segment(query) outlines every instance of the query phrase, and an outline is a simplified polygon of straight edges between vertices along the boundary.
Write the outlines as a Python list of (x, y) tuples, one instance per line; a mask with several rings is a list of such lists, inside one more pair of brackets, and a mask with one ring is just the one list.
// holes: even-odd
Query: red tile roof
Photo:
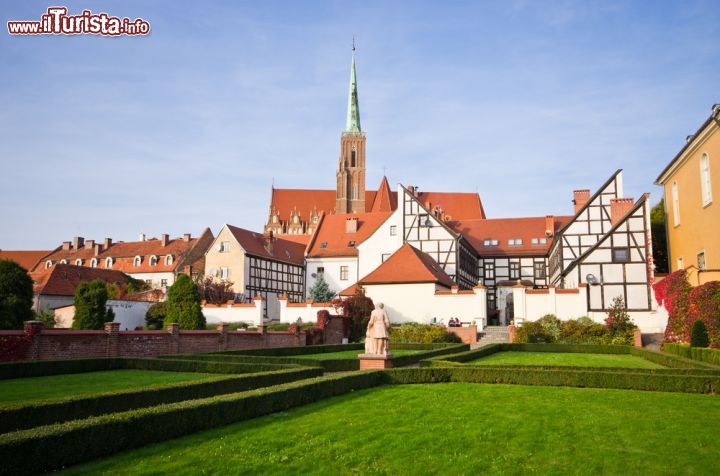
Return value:
[(52, 250), (0, 250), (0, 259), (10, 260), (13, 261), (29, 271), (33, 269), (40, 259), (52, 252)]
[[(552, 243), (552, 238), (547, 238), (547, 244), (532, 244), (532, 239), (546, 238), (545, 229), (546, 217), (510, 218), (453, 221), (446, 223), (455, 231), (463, 235), (481, 256), (545, 256)], [(570, 216), (553, 216), (554, 233), (566, 224), (574, 217)], [(498, 246), (484, 246), (484, 240), (498, 240)], [(522, 239), (522, 245), (516, 245), (512, 246), (507, 243), (511, 239)]]
[(113, 270), (109, 270), (64, 264), (59, 264), (49, 269), (31, 273), (30, 275), (34, 283), (34, 294), (65, 296), (74, 296), (76, 288), (80, 283), (97, 279), (110, 283), (114, 283), (121, 287), (130, 279), (127, 275), (119, 271)]
[(370, 212), (386, 212), (395, 210), (397, 207), (397, 194), (393, 195), (386, 177), (383, 177), (382, 181), (373, 201)]
[(310, 242), (312, 235), (310, 234), (300, 234), (296, 235), (290, 234), (282, 234), (279, 238), (306, 246)]
[(300, 265), (304, 264), (304, 254), (306, 245), (282, 238), (276, 237), (272, 237), (272, 248), (267, 247), (263, 234), (240, 228), (230, 225), (226, 225), (238, 242), (248, 254), (260, 257), (293, 264)]
[[(294, 209), (298, 210), (301, 220), (307, 222), (313, 210), (325, 212), (326, 215), (334, 213), (336, 202), (336, 190), (280, 189), (272, 189), (271, 208), (277, 210), (281, 221), (289, 221), (291, 213)], [(475, 193), (427, 192), (420, 192), (418, 198), (425, 206), (428, 202), (432, 207), (438, 206), (453, 220), (475, 219), (486, 218), (479, 195)], [(378, 191), (365, 191), (365, 206), (367, 212), (376, 211), (387, 211), (388, 202), (392, 210), (397, 209), (397, 192), (391, 191), (387, 180), (384, 176)], [(375, 208), (376, 197), (380, 200)]]
[[(308, 251), (308, 257), (329, 257), (358, 256), (357, 246), (367, 239), (381, 225), (389, 218), (392, 212), (386, 212), (349, 214), (337, 214), (327, 215), (322, 218), (314, 235)], [(358, 219), (357, 231), (349, 234), (346, 229), (346, 223), (348, 219)], [(354, 241), (354, 246), (348, 246), (351, 241)]]
[(377, 268), (359, 281), (359, 285), (374, 284), (428, 283), (436, 283), (451, 288), (455, 284), (436, 261), (425, 253), (406, 243)]
[[(89, 267), (92, 259), (96, 258), (98, 268), (117, 270), (128, 273), (173, 272), (180, 270), (181, 266), (190, 265), (184, 258), (192, 254), (196, 255), (193, 261), (203, 257), (205, 249), (200, 253), (196, 253), (194, 248), (204, 243), (209, 247), (209, 242), (212, 238), (212, 232), (207, 228), (201, 236), (186, 241), (181, 238), (172, 239), (163, 247), (161, 239), (153, 238), (142, 241), (112, 243), (106, 250), (101, 242), (95, 242), (95, 247), (100, 247), (97, 253), (94, 247), (64, 250), (60, 247), (45, 257), (35, 267), (34, 271), (43, 270), (47, 261), (52, 260), (54, 264), (60, 264), (60, 260), (64, 260), (69, 264), (75, 264), (78, 259), (82, 260), (82, 266)], [(140, 266), (134, 266), (134, 260), (136, 256), (141, 256)], [(106, 268), (106, 258), (113, 258), (112, 266)], [(173, 257), (171, 264), (166, 264), (165, 258), (169, 255)], [(152, 256), (158, 257), (155, 265), (149, 264)]]

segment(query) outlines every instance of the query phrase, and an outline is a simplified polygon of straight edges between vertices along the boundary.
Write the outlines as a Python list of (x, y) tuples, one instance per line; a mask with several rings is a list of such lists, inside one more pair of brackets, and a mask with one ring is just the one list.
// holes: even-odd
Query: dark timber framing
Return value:
[[(245, 288), (245, 296), (248, 300), (259, 295), (263, 297), (267, 303), (270, 293), (279, 296), (284, 294), (288, 297), (290, 302), (304, 302), (304, 284), (305, 266), (269, 259), (247, 254), (245, 258), (249, 260), (248, 273)], [(264, 317), (267, 317), (267, 304), (263, 310)]]

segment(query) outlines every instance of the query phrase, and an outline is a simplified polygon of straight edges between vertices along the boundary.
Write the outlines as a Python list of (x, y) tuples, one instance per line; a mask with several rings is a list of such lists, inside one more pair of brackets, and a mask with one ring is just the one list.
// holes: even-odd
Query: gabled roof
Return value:
[[(89, 266), (91, 259), (96, 258), (98, 268), (106, 268), (106, 258), (112, 258), (112, 264), (110, 269), (133, 273), (175, 272), (185, 266), (195, 264), (187, 261), (194, 261), (203, 257), (204, 251), (196, 253), (194, 247), (202, 245), (209, 245), (212, 240), (212, 233), (208, 227), (200, 236), (186, 240), (182, 238), (169, 239), (164, 247), (161, 239), (151, 238), (143, 241), (121, 242), (112, 243), (109, 247), (105, 249), (103, 242), (95, 242), (94, 246), (90, 248), (83, 246), (77, 249), (73, 248), (65, 250), (60, 247), (48, 254), (36, 265), (34, 270), (42, 270), (48, 260), (52, 260), (53, 264), (61, 264), (60, 260), (64, 260), (69, 264), (75, 264), (76, 260), (81, 259), (83, 266)], [(135, 256), (141, 256), (140, 266), (133, 265)], [(150, 256), (155, 256), (159, 259), (155, 265), (150, 264)], [(172, 256), (171, 264), (166, 264), (165, 256)], [(97, 253), (95, 247), (99, 247)]]
[[(336, 190), (286, 189), (273, 188), (272, 192), (270, 208), (277, 211), (281, 221), (289, 221), (292, 211), (297, 210), (302, 221), (308, 222), (313, 211), (318, 213), (323, 212), (327, 215), (333, 214), (336, 206)], [(478, 219), (485, 218), (485, 213), (479, 195), (475, 193), (431, 192), (419, 192), (417, 198), (423, 205), (430, 204), (431, 208), (437, 206), (453, 220)], [(365, 191), (365, 206), (366, 212), (379, 211), (386, 211), (388, 201), (392, 210), (397, 209), (397, 191), (391, 191), (386, 178), (383, 178), (378, 191)], [(375, 207), (376, 199), (379, 200), (377, 207), (382, 208), (378, 211)]]
[(31, 273), (30, 275), (34, 283), (34, 294), (65, 296), (74, 296), (77, 286), (83, 282), (99, 279), (108, 283), (112, 283), (122, 287), (130, 279), (127, 275), (119, 271), (85, 267), (66, 264), (58, 264), (49, 269)]
[(695, 143), (697, 139), (706, 128), (714, 122), (720, 125), (720, 107), (714, 106), (711, 114), (699, 128), (686, 142), (681, 149), (676, 155), (657, 177), (655, 181), (655, 185), (662, 185), (666, 179), (666, 175), (674, 166), (689, 148)]
[(384, 176), (381, 182), (380, 186), (372, 204), (370, 212), (383, 212), (392, 211), (397, 208), (397, 194), (393, 195), (386, 177)]
[[(552, 238), (546, 237), (546, 217), (507, 218), (453, 221), (447, 223), (455, 231), (463, 236), (477, 252), (481, 256), (545, 256), (552, 243)], [(573, 217), (569, 216), (553, 216), (554, 233), (562, 227)], [(484, 246), (484, 240), (497, 240), (498, 246)], [(538, 239), (546, 238), (546, 244), (532, 244), (532, 238)], [(509, 245), (508, 240), (522, 239), (522, 245)]]
[(33, 269), (40, 259), (46, 256), (52, 252), (52, 250), (0, 250), (0, 259), (9, 260), (13, 261), (29, 271)]
[(226, 225), (231, 233), (247, 254), (263, 258), (299, 265), (303, 265), (304, 259), (305, 244), (283, 239), (284, 238), (272, 237), (272, 247), (268, 246), (263, 234), (230, 225)]
[(376, 284), (429, 283), (435, 283), (449, 288), (456, 285), (435, 260), (425, 253), (418, 250), (406, 243), (377, 268), (356, 283), (361, 285)]
[[(358, 255), (357, 247), (373, 233), (391, 216), (392, 212), (379, 212), (375, 213), (335, 214), (324, 216), (315, 232), (307, 253), (307, 257), (341, 257)], [(357, 232), (348, 233), (346, 228), (348, 219), (358, 219)], [(351, 242), (355, 242), (350, 246)]]

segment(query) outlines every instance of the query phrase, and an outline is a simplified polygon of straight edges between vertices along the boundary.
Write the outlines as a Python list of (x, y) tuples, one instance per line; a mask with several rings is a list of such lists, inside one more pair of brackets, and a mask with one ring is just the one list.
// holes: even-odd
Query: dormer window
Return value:
[(327, 242), (321, 242), (320, 244), (320, 248), (323, 249), (327, 248)]
[(113, 258), (111, 257), (107, 257), (105, 261), (105, 268), (109, 269), (112, 268), (113, 264)]
[(60, 262), (60, 264), (67, 264), (67, 260), (65, 259), (61, 259)]
[(74, 263), (77, 266), (82, 266), (82, 259), (76, 259)]
[(317, 216), (313, 216), (312, 219), (312, 223), (315, 224), (317, 223), (318, 219), (318, 217)]
[(53, 264), (52, 260), (47, 260), (49, 261), (46, 261), (45, 265), (45, 269), (49, 269)]
[(534, 245), (543, 245), (547, 244), (547, 238), (543, 238), (545, 237), (541, 238), (532, 238), (531, 240), (531, 244)]
[(154, 256), (154, 255), (149, 258), (149, 265), (152, 266), (156, 266), (158, 261), (158, 260), (157, 256)]
[(173, 256), (171, 255), (167, 255), (165, 258), (165, 265), (167, 266), (171, 266), (173, 263)]
[(355, 247), (356, 242), (353, 240), (352, 240), (348, 242), (348, 247)]
[(134, 267), (138, 267), (140, 266), (142, 262), (142, 258), (140, 256), (136, 256), (134, 259), (133, 264)]
[(98, 262), (97, 258), (92, 258), (90, 262), (90, 267), (93, 268), (97, 268)]
[(508, 241), (508, 245), (511, 246), (520, 246), (523, 244), (523, 240), (521, 239), (509, 239)]
[(483, 240), (483, 246), (488, 247), (494, 246), (498, 246), (499, 243), (498, 240), (487, 239), (489, 240)]

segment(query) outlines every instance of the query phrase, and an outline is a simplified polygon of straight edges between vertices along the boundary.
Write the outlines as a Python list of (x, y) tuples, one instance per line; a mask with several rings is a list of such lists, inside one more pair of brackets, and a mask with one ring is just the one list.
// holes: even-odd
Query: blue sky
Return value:
[[(0, 43), (0, 243), (2, 249), (48, 249), (77, 235), (93, 239), (133, 240), (141, 231), (149, 235), (197, 233), (209, 225), (216, 233), (224, 222), (260, 230), (266, 219), (271, 183), (288, 188), (332, 188), (346, 109), (351, 37), (356, 34), (360, 109), (367, 140), (367, 183), (371, 188), (380, 182), (384, 166), (391, 183), (418, 184), (424, 191), (479, 191), (488, 217), (523, 216), (570, 213), (572, 189), (599, 187), (616, 168), (624, 168), (626, 196), (652, 192), (654, 204), (661, 196), (653, 180), (720, 100), (720, 2), (507, 1), (487, 2), (51, 2), (19, 1), (3, 3)], [(67, 5), (72, 15), (86, 8), (132, 18), (143, 17), (151, 23), (153, 33), (146, 37), (11, 37), (4, 28), (7, 20), (34, 20), (53, 4)]]

